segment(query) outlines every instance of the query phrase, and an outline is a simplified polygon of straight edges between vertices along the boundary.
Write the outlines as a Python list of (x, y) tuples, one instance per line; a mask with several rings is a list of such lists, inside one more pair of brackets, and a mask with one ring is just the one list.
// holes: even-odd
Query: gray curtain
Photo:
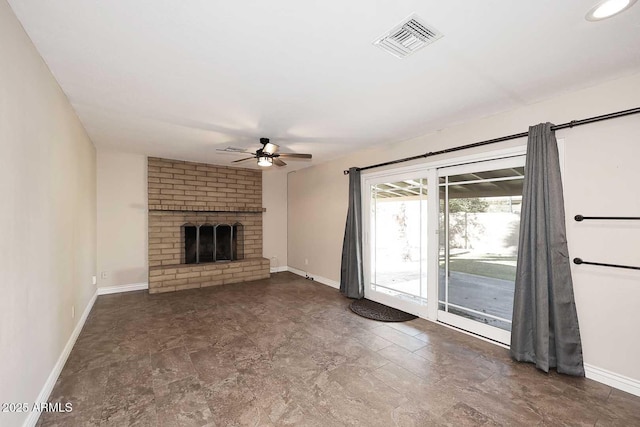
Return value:
[(361, 197), (360, 172), (355, 168), (349, 168), (349, 202), (343, 243), (341, 269), (340, 286), (340, 292), (350, 298), (363, 298), (364, 292), (363, 260), (362, 249), (362, 220)]
[(584, 376), (581, 340), (575, 304), (566, 237), (564, 203), (556, 138), (549, 122), (530, 127), (529, 131), (522, 206), (511, 340), (511, 355), (515, 360), (535, 363), (537, 368), (547, 372), (554, 367), (561, 373), (579, 376)]

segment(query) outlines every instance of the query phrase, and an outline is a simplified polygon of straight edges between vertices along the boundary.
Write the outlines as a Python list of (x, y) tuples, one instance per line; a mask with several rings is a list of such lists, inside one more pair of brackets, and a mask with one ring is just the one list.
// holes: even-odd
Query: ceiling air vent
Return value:
[(429, 26), (416, 15), (414, 14), (405, 19), (405, 20), (373, 42), (373, 44), (401, 59), (406, 57), (444, 36), (434, 28)]

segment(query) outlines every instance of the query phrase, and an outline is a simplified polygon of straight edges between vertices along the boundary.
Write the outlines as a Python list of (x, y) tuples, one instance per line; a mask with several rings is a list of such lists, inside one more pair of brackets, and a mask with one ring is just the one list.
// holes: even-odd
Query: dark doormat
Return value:
[(367, 299), (360, 299), (352, 302), (349, 307), (353, 312), (365, 318), (386, 322), (402, 322), (412, 320), (418, 318), (416, 316)]

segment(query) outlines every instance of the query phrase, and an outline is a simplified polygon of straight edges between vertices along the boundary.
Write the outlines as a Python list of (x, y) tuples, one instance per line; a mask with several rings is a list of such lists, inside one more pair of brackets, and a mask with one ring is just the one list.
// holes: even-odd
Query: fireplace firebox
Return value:
[(187, 223), (182, 226), (182, 235), (184, 239), (183, 260), (183, 264), (196, 264), (226, 261), (232, 261), (244, 259), (244, 237), (243, 226), (241, 223), (229, 224), (204, 224), (198, 225)]

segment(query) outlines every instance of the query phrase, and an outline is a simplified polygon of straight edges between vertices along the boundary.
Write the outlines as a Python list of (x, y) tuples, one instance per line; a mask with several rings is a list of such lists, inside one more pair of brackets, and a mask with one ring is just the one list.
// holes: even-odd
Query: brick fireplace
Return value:
[(262, 172), (256, 170), (235, 168), (157, 158), (148, 158), (149, 244), (149, 293), (156, 293), (173, 291), (269, 278), (269, 260), (262, 257)]

